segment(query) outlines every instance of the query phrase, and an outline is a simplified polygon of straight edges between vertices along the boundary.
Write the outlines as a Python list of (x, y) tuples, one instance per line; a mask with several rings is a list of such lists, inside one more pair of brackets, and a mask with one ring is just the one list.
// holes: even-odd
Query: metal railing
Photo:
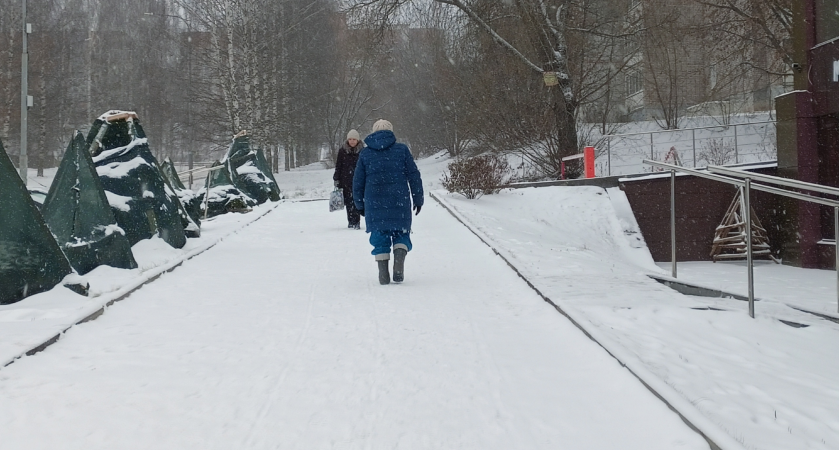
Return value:
[(838, 196), (838, 188), (830, 187), (767, 175), (753, 173), (724, 167), (714, 166), (708, 166), (709, 172), (686, 168), (670, 164), (645, 159), (642, 163), (670, 171), (671, 181), (671, 191), (670, 196), (671, 216), (672, 277), (677, 279), (675, 196), (675, 180), (677, 171), (708, 179), (733, 185), (739, 188), (744, 200), (744, 219), (746, 230), (746, 247), (748, 282), (748, 301), (750, 318), (754, 318), (754, 284), (752, 250), (752, 222), (750, 200), (750, 190), (756, 190), (804, 201), (820, 204), (834, 208), (835, 224), (835, 268), (838, 285), (838, 312), (840, 312), (840, 252), (838, 252), (838, 230), (840, 226), (840, 215), (838, 211), (838, 201), (761, 184), (753, 184), (753, 180), (800, 190)]
[(178, 177), (182, 182), (187, 181), (191, 190), (194, 183), (194, 175), (205, 171), (209, 171), (218, 170), (212, 166), (212, 162), (207, 163), (199, 163), (195, 164), (203, 167), (197, 167), (185, 171), (177, 172)]
[(191, 190), (192, 188), (194, 174), (206, 171), (207, 173), (205, 183), (204, 213), (203, 219), (207, 221), (208, 211), (208, 207), (210, 183), (210, 177), (212, 172), (225, 168), (224, 164), (216, 166), (209, 166), (192, 169), (176, 173), (183, 182), (185, 176), (188, 178)]
[(225, 168), (225, 164), (212, 167), (207, 167), (198, 170), (206, 170), (207, 174), (205, 184), (204, 214), (204, 220), (207, 220), (209, 210), (208, 206), (210, 191), (210, 177), (212, 172)]
[[(188, 181), (191, 190), (194, 182), (194, 175), (201, 172), (218, 170), (219, 166), (215, 167), (211, 166), (216, 162), (206, 162), (202, 163), (195, 163), (195, 165), (204, 166), (202, 167), (198, 167), (184, 171), (178, 172), (176, 173), (182, 181)], [(247, 160), (250, 155), (245, 155), (233, 159), (223, 161), (222, 167), (228, 163), (235, 164), (241, 161)]]

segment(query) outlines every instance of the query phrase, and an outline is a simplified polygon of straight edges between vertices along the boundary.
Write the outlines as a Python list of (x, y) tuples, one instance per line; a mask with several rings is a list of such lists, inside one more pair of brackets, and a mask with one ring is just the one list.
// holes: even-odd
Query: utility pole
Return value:
[(28, 169), (27, 148), (28, 109), (30, 105), (30, 98), (28, 94), (28, 50), (27, 43), (28, 35), (31, 31), (31, 24), (27, 24), (27, 0), (22, 0), (22, 19), (23, 23), (22, 44), (22, 57), (21, 62), (22, 66), (21, 79), (21, 130), (20, 141), (19, 170), (20, 176), (26, 186), (27, 182), (27, 173)]
[[(195, 153), (194, 132), (193, 128), (192, 111), (193, 94), (192, 85), (192, 61), (193, 45), (192, 41), (193, 37), (192, 32), (191, 22), (186, 20), (182, 19), (187, 26), (188, 58), (188, 71), (187, 114), (187, 132), (189, 141), (188, 156), (188, 164), (189, 170), (192, 170), (194, 166)], [(192, 190), (192, 184), (188, 187)]]

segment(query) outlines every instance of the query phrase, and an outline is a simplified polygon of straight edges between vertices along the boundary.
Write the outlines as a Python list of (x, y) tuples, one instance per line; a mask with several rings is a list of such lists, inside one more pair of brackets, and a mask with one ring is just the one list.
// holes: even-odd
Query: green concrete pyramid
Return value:
[(76, 132), (66, 151), (42, 208), (43, 217), (71, 264), (82, 275), (101, 265), (107, 265), (119, 268), (136, 268), (137, 264), (133, 257), (131, 248), (123, 230), (117, 224), (91, 157), (87, 152), (84, 138), (81, 133)]
[(262, 153), (261, 150), (253, 150), (250, 146), (249, 136), (243, 132), (235, 137), (223, 161), (229, 165), (232, 182), (237, 188), (261, 204), (269, 200), (276, 201), (280, 199), (280, 191), (264, 156), (260, 157)]
[(192, 190), (187, 188), (181, 181), (171, 160), (167, 157), (160, 166), (160, 170), (166, 180), (176, 195), (183, 208), (182, 216), (182, 222), (186, 231), (188, 232), (188, 237), (199, 237), (195, 230), (200, 230), (200, 225), (201, 209), (200, 198)]
[(124, 231), (131, 245), (157, 235), (174, 248), (182, 248), (186, 243), (186, 236), (178, 200), (168, 185), (159, 169), (158, 163), (151, 151), (145, 134), (135, 114), (131, 112), (109, 111), (95, 121), (86, 139), (86, 143), (117, 222)]
[(224, 164), (217, 161), (211, 167), (222, 167), (209, 173), (209, 182), (207, 187), (202, 191), (200, 195), (202, 211), (206, 208), (206, 216), (210, 217), (231, 212), (244, 212), (248, 211), (258, 203), (255, 200), (238, 189), (232, 180), (229, 164)]
[(57, 244), (16, 170), (0, 143), (0, 304), (14, 303), (28, 296), (51, 289), (62, 281), (64, 277), (72, 272), (71, 266)]

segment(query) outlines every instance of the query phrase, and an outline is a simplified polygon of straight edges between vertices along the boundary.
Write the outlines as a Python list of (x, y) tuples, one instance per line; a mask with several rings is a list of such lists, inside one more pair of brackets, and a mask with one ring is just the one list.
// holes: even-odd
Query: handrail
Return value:
[[(672, 250), (672, 276), (676, 278), (677, 269), (676, 260), (676, 230), (675, 207), (675, 176), (677, 171), (716, 181), (730, 184), (739, 187), (743, 196), (743, 205), (745, 217), (747, 253), (749, 316), (754, 319), (754, 290), (752, 248), (752, 232), (750, 198), (750, 191), (753, 189), (800, 200), (820, 204), (834, 208), (835, 224), (835, 246), (838, 242), (837, 237), (840, 227), (840, 207), (838, 201), (787, 190), (776, 187), (752, 183), (753, 179), (776, 184), (797, 189), (808, 190), (837, 196), (837, 189), (820, 185), (731, 169), (718, 166), (710, 166), (706, 172), (652, 160), (644, 159), (642, 163), (669, 170), (671, 174), (671, 228)], [(835, 250), (835, 269), (838, 281), (838, 312), (840, 312), (840, 250), (840, 245)]]
[(822, 198), (800, 193), (789, 191), (775, 187), (768, 186), (760, 184), (752, 184), (751, 187), (753, 189), (800, 200), (819, 204), (831, 207), (838, 207), (838, 201), (829, 199)]
[(837, 196), (839, 192), (838, 188), (811, 183), (774, 176), (757, 173), (748, 172), (741, 170), (718, 166), (708, 166), (707, 169), (713, 173), (717, 173), (729, 176), (744, 178), (746, 177), (768, 183), (780, 185), (798, 189), (807, 190)]
[(207, 166), (188, 170), (176, 173), (178, 177), (181, 181), (187, 181), (192, 189), (193, 179), (193, 174), (200, 172), (207, 171), (208, 175), (213, 171), (214, 171), (226, 166), (222, 165), (215, 166)]
[[(738, 179), (730, 178), (726, 176), (683, 167), (651, 160), (644, 159), (643, 163), (670, 170), (674, 170), (709, 179), (716, 181), (728, 183), (740, 187), (745, 186), (745, 181)], [(788, 197), (804, 201), (820, 204), (831, 207), (838, 207), (838, 201), (790, 191), (766, 185), (751, 183), (751, 189)], [(749, 173), (744, 176), (752, 179), (752, 173)], [(803, 184), (811, 184), (809, 183), (799, 182)], [(812, 185), (816, 187), (821, 185)]]
[(223, 167), (221, 166), (204, 166), (206, 167), (201, 167), (192, 169), (185, 171), (177, 172), (178, 177), (191, 174), (207, 170), (216, 170), (215, 167)]
[(730, 178), (720, 175), (713, 174), (696, 169), (679, 166), (643, 158), (642, 163), (670, 170), (674, 170), (691, 174), (703, 178), (710, 179), (716, 181), (724, 182), (738, 186), (743, 186), (744, 182), (740, 180)]
[[(203, 171), (208, 170), (217, 170), (217, 168), (224, 166), (226, 161), (219, 166), (208, 166), (197, 168), (191, 169), (186, 171), (176, 172), (179, 177), (192, 174)], [(233, 163), (237, 163), (244, 160), (248, 159), (249, 154), (233, 159), (227, 160)]]
[(222, 169), (226, 166), (220, 163), (220, 165), (202, 168), (203, 170), (207, 170), (207, 178), (205, 183), (204, 212), (204, 220), (207, 220), (208, 216), (208, 207), (210, 191), (210, 178), (211, 172)]

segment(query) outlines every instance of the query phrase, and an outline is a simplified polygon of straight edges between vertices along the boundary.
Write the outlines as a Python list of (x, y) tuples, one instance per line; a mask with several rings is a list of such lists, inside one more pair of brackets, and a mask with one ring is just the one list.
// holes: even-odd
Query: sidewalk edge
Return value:
[(490, 239), (475, 227), (451, 205), (435, 192), (430, 192), (429, 195), (505, 262), (521, 279), (545, 301), (551, 305), (589, 338), (601, 347), (631, 373), (650, 391), (670, 409), (676, 413), (690, 428), (702, 436), (707, 442), (712, 450), (745, 450), (745, 447), (738, 442), (706, 417), (673, 387), (669, 385), (646, 369), (641, 362), (606, 338), (602, 336), (593, 328), (585, 326), (586, 321), (575, 318), (575, 314), (565, 310), (550, 298), (545, 295), (511, 263), (511, 258), (493, 246)]

